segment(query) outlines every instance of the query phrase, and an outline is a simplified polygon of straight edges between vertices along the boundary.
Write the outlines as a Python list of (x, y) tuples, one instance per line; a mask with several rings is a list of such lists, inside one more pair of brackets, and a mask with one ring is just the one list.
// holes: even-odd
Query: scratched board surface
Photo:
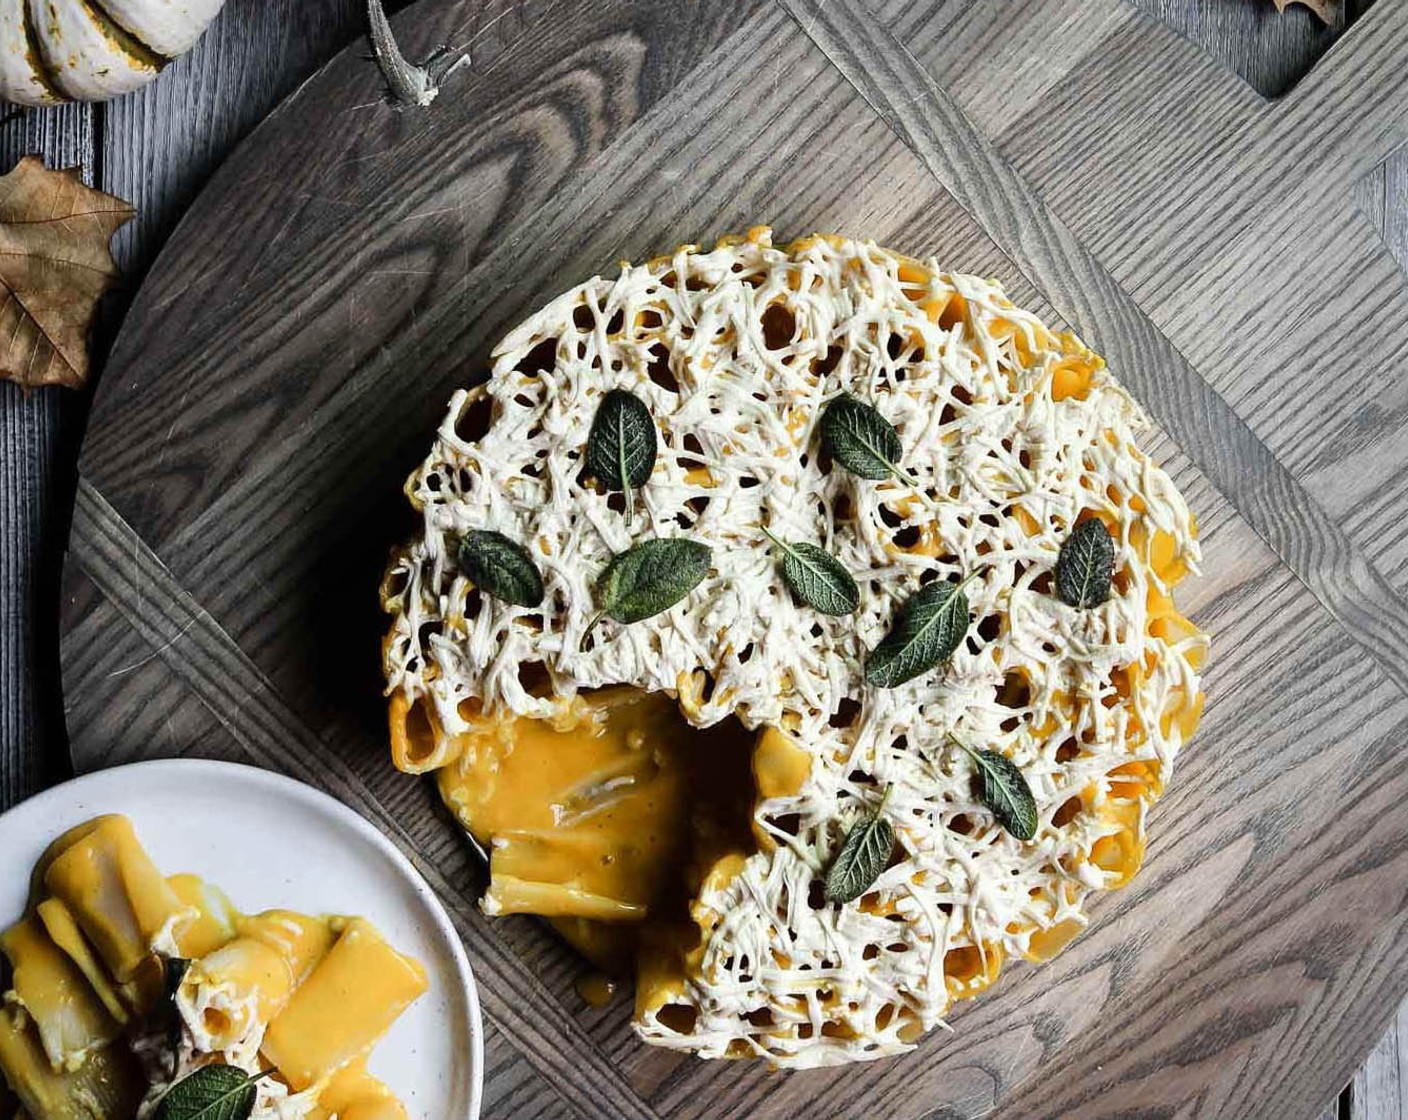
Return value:
[[(81, 466), (64, 600), (63, 657), (70, 739), (80, 769), (178, 752), (256, 761), (325, 787), (382, 826), (428, 875), (465, 936), (489, 1016), (486, 1116), (799, 1116), (1313, 1116), (1346, 1082), (1408, 988), (1408, 779), (1397, 759), (1408, 721), (1408, 520), (1403, 518), (1408, 297), (1403, 273), (1357, 202), (1408, 126), (1408, 8), (1377, 3), (1289, 94), (1273, 102), (1141, 10), (1118, 0), (1001, 0), (979, 5), (736, 0), (530, 4), (421, 0), (396, 20), (409, 53), (473, 39), (476, 64), (428, 114), (390, 112), (359, 47), (342, 54), (271, 116), (214, 179), (170, 240), (128, 316), (97, 397)], [(1184, 586), (1189, 613), (1215, 636), (1206, 722), (1152, 817), (1149, 862), (1132, 887), (1096, 902), (1091, 930), (1048, 966), (1017, 966), (910, 1056), (869, 1066), (781, 1077), (748, 1064), (699, 1062), (638, 1045), (624, 1003), (592, 1011), (572, 991), (583, 965), (536, 921), (479, 916), (480, 870), (424, 785), (389, 767), (379, 692), (375, 587), (388, 547), (412, 528), (399, 483), (422, 455), (452, 388), (480, 377), (493, 340), (546, 297), (613, 264), (762, 221), (788, 236), (820, 228), (855, 234), (1003, 281), (1018, 302), (1076, 329), (1101, 352), (1159, 425), (1150, 447), (1168, 466), (1203, 522), (1206, 575)]]

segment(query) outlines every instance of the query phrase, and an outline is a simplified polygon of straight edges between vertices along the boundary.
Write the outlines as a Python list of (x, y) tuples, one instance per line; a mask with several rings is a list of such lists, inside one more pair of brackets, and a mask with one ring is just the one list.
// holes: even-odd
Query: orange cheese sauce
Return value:
[(603, 1007), (610, 1003), (615, 995), (617, 987), (616, 981), (603, 973), (591, 972), (578, 979), (575, 985), (578, 994), (588, 1006), (595, 1008)]
[(427, 988), (426, 972), (416, 961), (394, 950), (369, 923), (355, 917), (347, 922), (336, 942), (293, 994), (287, 1004), (269, 1026), (261, 1051), (297, 1091), (325, 1081), (357, 1060)]
[(458, 764), (438, 772), (441, 794), (472, 834), (490, 850), (491, 881), (485, 907), (493, 913), (532, 913), (565, 920), (558, 928), (571, 938), (586, 937), (570, 920), (636, 923), (680, 893), (680, 871), (723, 837), (744, 833), (753, 795), (748, 768), (753, 735), (731, 720), (702, 732), (685, 721), (671, 696), (615, 686), (580, 700), (566, 719), (555, 721), (487, 717), (469, 735)]
[[(484, 904), (491, 913), (531, 913), (549, 917), (558, 931), (605, 971), (620, 973), (635, 955), (643, 925), (676, 923), (686, 917), (685, 901), (720, 863), (754, 847), (750, 821), (756, 796), (801, 785), (811, 760), (780, 732), (767, 730), (759, 737), (731, 720), (702, 731), (687, 723), (672, 697), (616, 686), (578, 699), (568, 716), (555, 722), (486, 716), (468, 736), (458, 764), (437, 773), (442, 795), (471, 833), (491, 851), (491, 880)], [(762, 758), (763, 777), (755, 784), (753, 767)]]

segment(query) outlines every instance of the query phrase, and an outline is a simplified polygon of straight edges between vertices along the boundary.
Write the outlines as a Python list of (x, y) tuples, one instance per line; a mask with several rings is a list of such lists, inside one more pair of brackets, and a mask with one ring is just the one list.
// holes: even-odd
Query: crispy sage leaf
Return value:
[(177, 1002), (177, 996), (182, 982), (191, 965), (189, 958), (167, 957), (162, 959), (163, 969), (163, 997), (158, 1009), (159, 1024), (164, 1035), (168, 1051), (169, 1067), (173, 1076), (179, 1065), (179, 1051), (182, 1035), (182, 1021)]
[(960, 746), (971, 758), (980, 780), (980, 800), (1004, 829), (1019, 840), (1028, 841), (1035, 835), (1038, 825), (1038, 812), (1032, 792), (1020, 768), (1004, 755), (988, 749), (976, 751), (959, 741)]
[(156, 1113), (156, 1120), (249, 1120), (257, 1098), (257, 1084), (267, 1073), (251, 1075), (236, 1067), (225, 1065), (208, 1065), (201, 1067), (170, 1087), (162, 1098)]
[(626, 523), (631, 524), (633, 509), (632, 490), (645, 484), (653, 469), (658, 451), (658, 438), (654, 422), (645, 403), (628, 391), (615, 388), (604, 395), (590, 429), (586, 452), (586, 465), (588, 472), (610, 489), (623, 491), (625, 495)]
[(980, 573), (974, 572), (960, 582), (934, 582), (922, 587), (900, 608), (890, 631), (867, 657), (864, 673), (867, 682), (878, 687), (895, 687), (913, 679), (949, 658), (965, 637), (971, 621), (969, 604), (964, 588)]
[(1107, 527), (1100, 518), (1090, 518), (1076, 526), (1061, 547), (1055, 570), (1055, 581), (1059, 597), (1070, 606), (1084, 608), (1100, 605), (1109, 598), (1113, 573), (1114, 553), (1113, 541)]
[(596, 582), (598, 612), (590, 621), (582, 637), (583, 644), (601, 617), (609, 617), (623, 624), (635, 623), (665, 611), (679, 602), (703, 580), (709, 570), (712, 555), (709, 547), (686, 538), (659, 538), (642, 541), (613, 557)]
[(524, 547), (500, 532), (489, 530), (471, 530), (462, 537), (458, 552), (459, 566), (472, 583), (485, 593), (503, 601), (523, 607), (540, 606), (545, 594), (542, 578), (534, 562)]
[(885, 869), (893, 849), (895, 838), (893, 828), (884, 811), (894, 787), (888, 787), (874, 813), (855, 822), (848, 832), (827, 873), (824, 885), (825, 897), (832, 902), (849, 902), (863, 895)]
[(163, 995), (164, 1001), (174, 1006), (175, 1000), (181, 984), (192, 963), (189, 959), (178, 957), (163, 957), (162, 961), (163, 967)]
[(854, 578), (840, 561), (817, 545), (804, 542), (788, 543), (764, 528), (766, 536), (783, 551), (783, 576), (788, 587), (798, 599), (822, 613), (837, 616), (853, 613), (859, 605), (859, 588)]
[(874, 407), (846, 392), (831, 400), (822, 414), (820, 428), (823, 447), (834, 460), (851, 473), (870, 480), (882, 480), (893, 476), (913, 486), (916, 481), (898, 465), (903, 453), (901, 439), (896, 429)]

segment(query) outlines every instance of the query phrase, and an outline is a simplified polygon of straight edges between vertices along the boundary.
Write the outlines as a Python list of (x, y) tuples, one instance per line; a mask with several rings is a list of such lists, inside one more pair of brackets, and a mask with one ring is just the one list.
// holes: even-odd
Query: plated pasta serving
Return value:
[(755, 1057), (789, 1069), (873, 1059), (906, 1051), (958, 1001), (982, 992), (1011, 958), (1047, 959), (1083, 929), (1092, 894), (1128, 883), (1143, 858), (1146, 817), (1200, 716), (1207, 639), (1173, 604), (1174, 587), (1199, 564), (1196, 520), (1169, 477), (1135, 445), (1144, 417), (1087, 346), (1012, 304), (996, 282), (949, 272), (860, 240), (816, 235), (779, 247), (761, 227), (707, 249), (692, 246), (574, 287), (529, 317), (498, 344), (488, 382), (456, 393), (427, 457), (405, 486), (422, 529), (391, 561), (380, 595), (392, 622), (383, 646), (393, 760), (403, 772), (434, 775), (445, 802), (491, 858), (485, 912), (542, 914), (609, 977), (635, 976), (635, 1029), (646, 1042), (712, 1057)]
[(394, 1021), (427, 990), (422, 965), (393, 948), (369, 922), (357, 917), (314, 916), (281, 909), (245, 916), (217, 888), (190, 874), (165, 877), (142, 848), (128, 817), (110, 814), (75, 827), (57, 838), (34, 868), (30, 910), (0, 936), (12, 979), (0, 1012), (0, 1071), (30, 1120), (113, 1120), (208, 1115), (196, 1109), (224, 1099), (248, 1101), (241, 1115), (283, 1120), (404, 1120), (406, 1112), (391, 1090), (367, 1072), (366, 1057)]
[(224, 762), (183, 759), (145, 762), (95, 772), (42, 793), (0, 816), (0, 1118), (15, 1120), (477, 1120), (484, 1054), (476, 989), (460, 939), (433, 893), (399, 851), (372, 825), (330, 796), (278, 774)]

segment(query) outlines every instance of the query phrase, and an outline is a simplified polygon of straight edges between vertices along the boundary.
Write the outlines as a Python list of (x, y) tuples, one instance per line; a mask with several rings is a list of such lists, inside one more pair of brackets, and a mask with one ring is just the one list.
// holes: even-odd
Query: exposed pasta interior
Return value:
[[(646, 1041), (712, 1056), (757, 1056), (790, 1068), (868, 1059), (905, 1050), (952, 1005), (992, 985), (1008, 957), (1047, 958), (1079, 932), (1091, 892), (1126, 884), (1143, 857), (1145, 817), (1199, 718), (1206, 637), (1174, 607), (1173, 587), (1199, 563), (1195, 521), (1170, 479), (1135, 446), (1142, 414), (1083, 343), (1013, 306), (995, 282), (941, 271), (865, 242), (818, 235), (779, 248), (761, 228), (705, 251), (694, 247), (574, 287), (509, 333), (496, 350), (488, 384), (455, 394), (430, 454), (405, 487), (424, 529), (391, 563), (381, 594), (393, 622), (384, 644), (393, 757), (403, 771), (436, 774), (449, 805), (494, 851), (487, 910), (544, 912), (599, 957), (627, 925), (637, 956), (636, 1029)], [(679, 852), (689, 825), (669, 776), (682, 750), (713, 750), (705, 728), (749, 728), (754, 772), (727, 785), (749, 819), (744, 842), (689, 849), (685, 904), (671, 910), (659, 885), (621, 869), (622, 835), (678, 827), (659, 847)], [(685, 535), (712, 547), (712, 573), (678, 607), (627, 627), (605, 621), (582, 643), (595, 609), (593, 582), (611, 557), (645, 536)], [(862, 668), (903, 600), (923, 583), (975, 574), (968, 637), (944, 666), (891, 690), (866, 686)], [(603, 394), (624, 387), (648, 404), (661, 452), (627, 526), (624, 498), (584, 472), (584, 443)], [(901, 434), (904, 468), (918, 482), (863, 480), (834, 466), (818, 448), (817, 423), (828, 400), (845, 391), (873, 404)], [(499, 530), (527, 548), (547, 587), (542, 606), (515, 607), (479, 592), (456, 565), (457, 540), (470, 529)], [(827, 548), (858, 579), (862, 598), (856, 614), (830, 618), (798, 602), (783, 585), (763, 530)], [(898, 845), (886, 871), (855, 903), (827, 903), (819, 885), (849, 826), (876, 806), (885, 787)], [(1025, 844), (1003, 831), (976, 795), (972, 768), (950, 736), (1000, 752), (1023, 770), (1040, 811), (1037, 835)], [(1116, 547), (1112, 595), (1100, 606), (1077, 610), (1052, 591), (1060, 544), (1086, 518), (1104, 520)], [(636, 768), (601, 700), (627, 689), (651, 716), (643, 740), (670, 743), (670, 767)], [(589, 837), (574, 817), (574, 795), (612, 783), (622, 834)], [(553, 781), (525, 784), (521, 775), (546, 764)]]

